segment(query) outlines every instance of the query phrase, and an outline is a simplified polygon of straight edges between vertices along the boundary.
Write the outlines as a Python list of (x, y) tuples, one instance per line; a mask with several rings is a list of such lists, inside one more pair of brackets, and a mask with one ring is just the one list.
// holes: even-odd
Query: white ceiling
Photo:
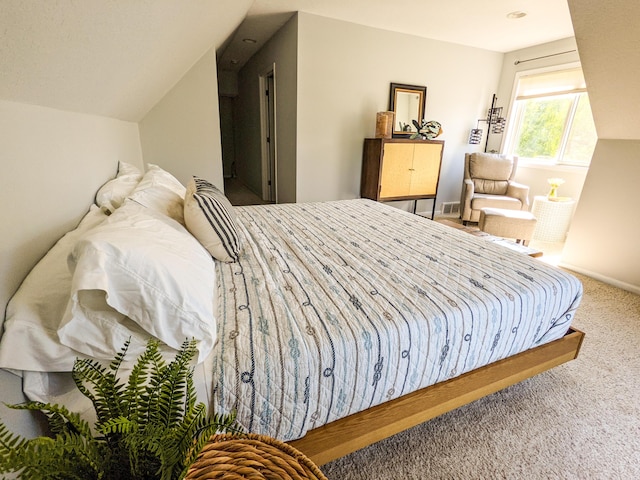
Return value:
[[(383, 29), (500, 52), (508, 52), (535, 45), (574, 36), (567, 0), (401, 0), (255, 0), (249, 10), (247, 17), (220, 56), (220, 68), (226, 70), (238, 70), (263, 43), (288, 20), (295, 10)], [(519, 11), (528, 13), (525, 17), (518, 19), (506, 18), (509, 13)], [(246, 38), (256, 39), (257, 43), (252, 45), (241, 42)]]
[[(503, 52), (573, 36), (573, 32), (566, 0), (405, 0), (401, 2), (386, 0), (210, 0), (0, 0), (0, 99), (25, 103), (134, 121), (139, 121), (170, 89), (208, 49), (221, 47), (221, 69), (231, 68), (231, 59), (237, 60), (239, 66), (297, 10), (385, 29)], [(527, 16), (518, 20), (506, 19), (508, 12), (527, 11)], [(242, 42), (242, 38), (254, 38), (259, 41), (252, 46)], [(236, 30), (248, 13), (246, 21)]]

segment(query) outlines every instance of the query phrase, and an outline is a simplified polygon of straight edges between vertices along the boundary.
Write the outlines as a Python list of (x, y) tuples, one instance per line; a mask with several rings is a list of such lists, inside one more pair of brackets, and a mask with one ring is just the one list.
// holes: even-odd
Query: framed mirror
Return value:
[(394, 123), (392, 133), (393, 137), (408, 137), (417, 131), (413, 123), (413, 119), (420, 123), (424, 117), (426, 96), (427, 87), (394, 83), (391, 83), (389, 105), (389, 110), (394, 112)]

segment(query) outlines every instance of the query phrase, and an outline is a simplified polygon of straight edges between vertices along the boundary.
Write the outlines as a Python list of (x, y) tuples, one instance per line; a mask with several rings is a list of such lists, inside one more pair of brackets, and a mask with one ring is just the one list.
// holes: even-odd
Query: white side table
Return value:
[(564, 199), (564, 201), (551, 201), (545, 196), (535, 196), (531, 212), (537, 219), (536, 226), (533, 235), (533, 239), (548, 242), (564, 242), (572, 217), (575, 201), (571, 199)]

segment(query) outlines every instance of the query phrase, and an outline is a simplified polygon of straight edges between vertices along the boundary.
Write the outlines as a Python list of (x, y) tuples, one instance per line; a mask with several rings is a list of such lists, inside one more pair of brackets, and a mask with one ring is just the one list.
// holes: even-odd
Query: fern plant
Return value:
[(47, 417), (52, 436), (26, 439), (11, 433), (0, 421), (0, 473), (18, 472), (21, 479), (83, 479), (135, 480), (152, 479), (170, 480), (184, 478), (189, 467), (211, 435), (217, 432), (240, 432), (233, 415), (207, 415), (206, 405), (197, 402), (193, 378), (193, 367), (189, 365), (196, 352), (195, 341), (185, 342), (173, 361), (167, 364), (160, 353), (158, 341), (150, 341), (144, 352), (137, 360), (126, 383), (118, 378), (118, 372), (125, 358), (129, 343), (128, 341), (107, 368), (95, 360), (79, 359), (74, 363), (72, 376), (78, 389), (91, 400), (97, 415), (94, 429), (77, 414), (69, 411), (63, 406), (32, 402), (8, 406), (15, 409), (42, 411)]

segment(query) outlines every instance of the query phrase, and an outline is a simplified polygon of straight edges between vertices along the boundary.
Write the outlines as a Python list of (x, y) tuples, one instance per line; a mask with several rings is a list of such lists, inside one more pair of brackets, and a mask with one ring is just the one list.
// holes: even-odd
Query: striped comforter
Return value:
[(575, 277), (522, 254), (412, 214), (367, 199), (319, 203), (236, 207), (243, 251), (237, 264), (217, 264), (218, 292), (218, 338), (214, 362), (214, 407), (217, 412), (236, 411), (241, 424), (249, 431), (287, 440), (303, 437), (307, 430), (564, 336), (582, 296), (582, 286)]

